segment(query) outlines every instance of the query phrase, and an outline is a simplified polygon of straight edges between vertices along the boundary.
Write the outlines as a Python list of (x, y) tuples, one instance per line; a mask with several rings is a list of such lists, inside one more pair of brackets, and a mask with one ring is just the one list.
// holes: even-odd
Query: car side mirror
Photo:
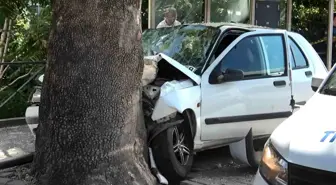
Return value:
[(316, 92), (319, 87), (322, 83), (324, 79), (325, 78), (317, 77), (313, 77), (311, 83), (311, 87), (314, 92)]
[(229, 68), (224, 71), (222, 71), (222, 78), (224, 79), (220, 80), (223, 82), (230, 81), (235, 81), (242, 80), (244, 77), (244, 72), (241, 70), (235, 69), (231, 69)]

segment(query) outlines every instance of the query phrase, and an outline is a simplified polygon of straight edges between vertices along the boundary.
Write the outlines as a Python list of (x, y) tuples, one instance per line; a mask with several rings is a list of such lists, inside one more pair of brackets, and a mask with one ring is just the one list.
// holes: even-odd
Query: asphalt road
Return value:
[(197, 183), (203, 185), (248, 185), (252, 184), (253, 180), (255, 174), (257, 169), (255, 169), (245, 165), (241, 165), (234, 162), (230, 155), (228, 147), (221, 148), (202, 152), (197, 154), (193, 168), (189, 178), (189, 181)]
[[(224, 147), (225, 148), (216, 149), (198, 153), (195, 158), (195, 162), (187, 181), (180, 184), (192, 184), (190, 183), (205, 185), (247, 185), (252, 183), (256, 170), (252, 168), (245, 165), (240, 165), (234, 162), (230, 156), (228, 148)], [(34, 151), (34, 138), (29, 129), (26, 125), (22, 126), (17, 126), (5, 128), (0, 128), (0, 161), (8, 157), (10, 157), (25, 154)]]

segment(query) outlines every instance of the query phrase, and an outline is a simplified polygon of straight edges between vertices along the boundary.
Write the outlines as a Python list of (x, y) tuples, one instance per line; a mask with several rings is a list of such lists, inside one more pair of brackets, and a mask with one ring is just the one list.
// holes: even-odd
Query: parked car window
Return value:
[(261, 36), (253, 36), (247, 37), (243, 39), (226, 54), (219, 64), (213, 71), (210, 75), (209, 83), (216, 83), (216, 78), (222, 74), (225, 70), (229, 68), (243, 71), (244, 75), (244, 79), (250, 79), (261, 78), (271, 76), (281, 76), (285, 74), (286, 69), (285, 50), (283, 36), (281, 35), (265, 35)]
[(265, 61), (262, 54), (262, 48), (260, 42), (257, 37), (247, 37), (239, 42), (238, 44), (231, 49), (221, 61), (214, 71), (214, 73), (219, 74), (229, 68), (243, 71), (245, 80), (247, 79), (265, 76), (266, 74), (266, 68)]
[(290, 48), (290, 54), (291, 60), (290, 61), (291, 65), (291, 69), (295, 69), (296, 68), (295, 63), (295, 61), (293, 53), (292, 48)]
[(302, 51), (294, 41), (293, 41), (290, 37), (289, 42), (291, 48), (292, 62), (293, 69), (298, 69), (308, 67), (308, 63), (307, 60), (302, 52)]
[(280, 76), (284, 74), (285, 73), (286, 65), (285, 54), (285, 50), (283, 38), (281, 35), (267, 35), (263, 36), (260, 36), (260, 40), (261, 39), (265, 49), (265, 57), (266, 55), (269, 70), (268, 75), (273, 76)]

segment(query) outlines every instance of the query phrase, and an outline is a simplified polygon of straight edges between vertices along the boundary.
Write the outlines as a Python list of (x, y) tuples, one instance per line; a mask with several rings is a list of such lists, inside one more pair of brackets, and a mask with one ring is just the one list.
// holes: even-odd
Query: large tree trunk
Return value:
[(144, 64), (141, 43), (141, 29), (140, 12), (141, 0), (52, 0), (53, 22), (48, 51), (48, 62), (41, 96), (40, 115), (40, 122), (36, 135), (36, 155), (33, 168), (39, 184), (52, 185), (62, 185), (111, 184), (116, 185), (131, 184), (150, 185), (156, 183), (145, 160), (146, 135), (141, 106), (141, 77)]

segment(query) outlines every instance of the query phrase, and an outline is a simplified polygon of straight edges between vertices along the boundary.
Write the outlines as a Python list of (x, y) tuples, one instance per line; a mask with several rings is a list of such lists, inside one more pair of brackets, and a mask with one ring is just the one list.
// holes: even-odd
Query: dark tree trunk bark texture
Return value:
[(49, 41), (48, 62), (42, 92), (40, 110), (40, 123), (37, 130), (36, 141), (36, 156), (33, 163), (33, 168), (38, 184), (49, 185), (99, 185), (111, 184), (115, 185), (132, 184), (146, 185), (157, 184), (145, 161), (146, 134), (141, 107), (141, 79), (143, 67), (143, 57), (141, 43), (141, 25), (140, 14), (141, 0), (52, 0), (53, 22)]

